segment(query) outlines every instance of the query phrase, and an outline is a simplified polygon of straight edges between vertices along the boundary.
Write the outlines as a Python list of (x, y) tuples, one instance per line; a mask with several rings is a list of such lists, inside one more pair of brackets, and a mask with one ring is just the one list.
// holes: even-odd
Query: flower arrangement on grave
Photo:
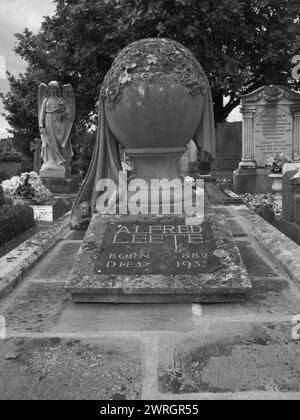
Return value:
[(283, 153), (274, 156), (270, 156), (266, 161), (266, 162), (265, 166), (273, 168), (272, 169), (272, 173), (282, 173), (283, 168), (284, 164), (289, 163), (300, 160), (300, 156), (296, 154), (294, 154), (293, 158)]
[(55, 119), (61, 121), (62, 121), (67, 110), (65, 104), (63, 100), (58, 100), (56, 103), (56, 104), (53, 111), (55, 115)]
[(185, 178), (185, 182), (188, 183), (192, 184), (192, 188), (195, 190), (197, 186), (196, 181), (196, 179), (192, 177), (188, 176), (186, 177)]
[(1, 185), (3, 189), (5, 196), (15, 201), (28, 200), (32, 200), (33, 203), (42, 205), (51, 202), (53, 196), (51, 192), (44, 186), (39, 176), (36, 172), (32, 172), (28, 173), (22, 173), (21, 176), (15, 176), (8, 180), (3, 181)]

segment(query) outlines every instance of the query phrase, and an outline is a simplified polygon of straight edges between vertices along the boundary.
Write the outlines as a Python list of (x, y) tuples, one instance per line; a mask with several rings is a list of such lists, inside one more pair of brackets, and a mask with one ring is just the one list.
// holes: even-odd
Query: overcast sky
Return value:
[[(17, 74), (25, 71), (25, 62), (20, 59), (13, 51), (15, 41), (14, 34), (23, 31), (25, 27), (34, 32), (38, 32), (39, 29), (44, 16), (54, 13), (55, 7), (52, 0), (0, 0), (0, 56), (5, 57), (0, 59), (0, 92), (6, 92), (8, 88), (8, 83), (3, 77), (3, 62), (6, 61), (6, 69), (12, 73)], [(4, 118), (0, 115), (0, 137), (5, 137), (7, 134), (5, 129), (7, 124)], [(0, 112), (3, 112), (2, 104), (0, 104)]]
[[(26, 27), (33, 32), (38, 32), (44, 16), (54, 14), (55, 6), (52, 0), (0, 0), (0, 91), (5, 93), (8, 89), (8, 83), (3, 77), (3, 62), (6, 61), (6, 69), (14, 74), (18, 74), (25, 71), (25, 63), (14, 53), (13, 49), (15, 41), (14, 34), (23, 31)], [(6, 128), (9, 126), (0, 114), (0, 138), (7, 136)], [(240, 120), (239, 110), (235, 110), (231, 116), (230, 121)], [(3, 107), (0, 101), (0, 113), (3, 112)]]

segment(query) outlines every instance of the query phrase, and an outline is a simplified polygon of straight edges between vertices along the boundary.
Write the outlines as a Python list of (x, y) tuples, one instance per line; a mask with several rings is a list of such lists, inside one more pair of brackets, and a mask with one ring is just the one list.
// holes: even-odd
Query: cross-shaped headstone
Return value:
[(42, 139), (36, 138), (31, 142), (30, 147), (30, 151), (33, 151), (34, 153), (34, 164), (33, 168), (34, 172), (38, 173), (39, 174), (42, 164), (41, 157), (41, 144), (42, 144), (41, 140)]

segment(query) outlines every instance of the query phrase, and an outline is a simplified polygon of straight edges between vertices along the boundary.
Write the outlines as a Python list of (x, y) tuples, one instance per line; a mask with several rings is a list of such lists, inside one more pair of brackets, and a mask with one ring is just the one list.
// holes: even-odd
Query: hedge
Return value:
[(20, 154), (11, 152), (6, 152), (8, 153), (4, 153), (0, 154), (0, 162), (15, 162), (20, 163), (22, 160), (22, 156)]
[(34, 215), (32, 207), (21, 205), (2, 205), (0, 208), (0, 246), (2, 246), (9, 241), (30, 228), (34, 226)]

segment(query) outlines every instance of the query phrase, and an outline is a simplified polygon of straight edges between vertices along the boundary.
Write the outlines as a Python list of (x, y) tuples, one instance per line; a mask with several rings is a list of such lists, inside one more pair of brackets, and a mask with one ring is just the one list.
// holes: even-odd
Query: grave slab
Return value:
[(233, 302), (244, 301), (251, 287), (244, 264), (229, 227), (225, 216), (221, 215), (210, 216), (200, 225), (189, 225), (184, 218), (173, 216), (150, 217), (136, 216), (105, 216), (95, 215), (86, 234), (85, 239), (77, 256), (69, 281), (68, 288), (75, 302), (138, 303), (170, 303)]

